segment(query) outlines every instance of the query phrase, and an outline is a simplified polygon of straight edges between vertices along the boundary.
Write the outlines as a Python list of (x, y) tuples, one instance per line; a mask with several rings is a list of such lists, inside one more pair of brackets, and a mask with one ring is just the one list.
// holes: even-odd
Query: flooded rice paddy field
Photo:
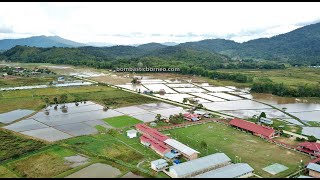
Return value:
[[(185, 112), (183, 108), (164, 103), (158, 103), (144, 104), (135, 106), (131, 106), (114, 109), (103, 110), (103, 106), (90, 101), (85, 102), (87, 103), (81, 102), (78, 106), (73, 103), (60, 104), (55, 108), (56, 105), (52, 105), (25, 119), (5, 126), (3, 128), (36, 138), (51, 142), (62, 140), (78, 136), (94, 134), (99, 133), (95, 127), (97, 125), (101, 125), (107, 128), (113, 128), (102, 120), (108, 118), (126, 115), (130, 116), (145, 122), (150, 122), (154, 121), (157, 114), (161, 114), (162, 116), (167, 118), (171, 115), (177, 114)], [(68, 109), (62, 109), (64, 104)], [(17, 116), (13, 116), (14, 118), (21, 118)], [(19, 115), (19, 112), (12, 112), (17, 114)]]
[(99, 163), (95, 163), (76, 172), (66, 177), (67, 178), (114, 178), (120, 175), (121, 173), (122, 172), (118, 169), (106, 164)]

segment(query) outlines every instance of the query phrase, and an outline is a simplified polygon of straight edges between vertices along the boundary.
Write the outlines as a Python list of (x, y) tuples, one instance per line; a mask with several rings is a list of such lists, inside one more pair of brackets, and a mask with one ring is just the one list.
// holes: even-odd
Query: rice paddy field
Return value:
[[(219, 152), (223, 152), (234, 161), (236, 156), (240, 157), (242, 163), (247, 163), (254, 168), (254, 172), (259, 175), (266, 178), (285, 177), (299, 170), (300, 161), (301, 159), (305, 163), (311, 160), (309, 156), (283, 148), (265, 141), (258, 137), (235, 129), (228, 126), (216, 123), (209, 123), (205, 124), (183, 128), (166, 131), (162, 133), (168, 134), (172, 137), (189, 146), (196, 149), (197, 151), (201, 152), (201, 156), (207, 156), (207, 150), (200, 147), (201, 141), (205, 141), (208, 146), (208, 154), (211, 154)], [(263, 170), (263, 168), (273, 164), (278, 163), (288, 167), (289, 169), (278, 174), (274, 175), (270, 174)]]
[(0, 113), (2, 113), (18, 109), (25, 109), (38, 110), (42, 109), (45, 105), (43, 98), (48, 97), (53, 103), (53, 98), (64, 94), (68, 95), (67, 102), (72, 102), (76, 99), (80, 99), (91, 100), (108, 106), (117, 107), (139, 104), (156, 102), (156, 100), (147, 97), (113, 88), (105, 86), (86, 86), (84, 87), (68, 87), (52, 88), (38, 89), (26, 90), (4, 91), (0, 91), (0, 101), (1, 99), (0, 108)]

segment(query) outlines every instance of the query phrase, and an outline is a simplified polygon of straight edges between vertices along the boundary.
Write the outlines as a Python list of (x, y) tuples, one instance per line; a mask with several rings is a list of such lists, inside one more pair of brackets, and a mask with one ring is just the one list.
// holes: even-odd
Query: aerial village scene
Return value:
[[(175, 178), (242, 177), (301, 177), (308, 176), (319, 177), (316, 162), (320, 162), (320, 147), (318, 129), (307, 122), (316, 122), (317, 119), (303, 119), (296, 110), (297, 103), (277, 104), (277, 101), (269, 102), (252, 93), (246, 88), (242, 89), (231, 86), (220, 86), (206, 82), (204, 78), (196, 76), (165, 74), (121, 73), (112, 71), (61, 65), (13, 63), (4, 62), (0, 64), (2, 88), (0, 89), (1, 99), (1, 112), (0, 116), (2, 145), (4, 152), (1, 158), (1, 168), (13, 169), (13, 172), (3, 173), (7, 176), (22, 177), (167, 177)], [(13, 149), (7, 143), (14, 139), (23, 142)], [(46, 163), (51, 157), (56, 164)], [(27, 165), (38, 163), (41, 168)], [(312, 104), (306, 108), (316, 108)], [(20, 137), (26, 137), (31, 140), (24, 140)], [(19, 84), (15, 88), (12, 84)]]
[(0, 178), (295, 178), (320, 178), (320, 2), (105, 2), (0, 2)]

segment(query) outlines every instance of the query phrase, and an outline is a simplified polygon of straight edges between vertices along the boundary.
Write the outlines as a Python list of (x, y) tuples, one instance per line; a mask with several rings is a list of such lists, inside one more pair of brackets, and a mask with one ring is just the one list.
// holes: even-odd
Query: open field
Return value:
[(16, 158), (24, 154), (41, 148), (45, 146), (45, 144), (39, 141), (34, 140), (25, 138), (20, 135), (19, 136), (6, 130), (0, 129), (0, 162), (7, 160), (11, 158)]
[(128, 126), (132, 126), (139, 123), (143, 123), (143, 122), (139, 120), (129, 116), (117, 116), (119, 117), (107, 118), (103, 120), (112, 126), (116, 128), (126, 127)]
[(12, 172), (5, 167), (4, 166), (0, 166), (0, 178), (16, 178), (17, 176)]
[(42, 85), (49, 84), (49, 82), (56, 80), (56, 78), (55, 76), (51, 77), (24, 77), (16, 76), (12, 76), (10, 77), (0, 77), (0, 88), (8, 87), (25, 86), (38, 85)]
[(308, 83), (309, 84), (319, 84), (320, 82), (320, 72), (318, 69), (312, 68), (286, 68), (288, 69), (272, 70), (226, 70), (219, 70), (220, 72), (241, 73), (255, 76), (256, 78), (261, 77), (266, 77), (277, 83), (283, 83), (291, 86), (295, 86), (304, 84)]
[(58, 146), (54, 146), (50, 148), (41, 152), (28, 156), (22, 158), (8, 163), (7, 165), (8, 167), (16, 172), (22, 177), (32, 178), (51, 177), (53, 177), (57, 175), (70, 169), (72, 168), (69, 165), (65, 163), (64, 157), (75, 155), (76, 153), (70, 150)]
[[(91, 153), (96, 155), (103, 156), (110, 158), (116, 159), (135, 167), (137, 164), (141, 163), (139, 167), (151, 173), (154, 171), (150, 167), (150, 162), (161, 157), (151, 149), (146, 147), (141, 144), (139, 138), (134, 138), (130, 139), (126, 137), (126, 133), (125, 133), (127, 129), (123, 129), (124, 134), (117, 133), (113, 136), (109, 134), (101, 134), (89, 136), (85, 136), (73, 138), (66, 140), (61, 141), (61, 143), (66, 144), (76, 149), (80, 149), (85, 152)], [(164, 173), (159, 173), (155, 176), (163, 177), (167, 177)]]
[[(201, 156), (205, 156), (207, 154), (206, 149), (200, 148), (200, 142), (205, 141), (208, 145), (208, 154), (214, 154), (212, 153), (222, 152), (229, 156), (233, 160), (235, 160), (235, 156), (239, 156), (241, 158), (241, 162), (247, 163), (254, 168), (255, 173), (264, 177), (284, 177), (297, 171), (301, 159), (305, 163), (311, 160), (309, 156), (292, 151), (267, 142), (256, 136), (232, 128), (218, 123), (210, 123), (206, 124), (177, 129), (163, 132), (170, 135), (174, 138), (201, 152)], [(261, 169), (275, 163), (283, 164), (290, 169), (275, 175), (271, 175)]]
[(108, 106), (117, 107), (132, 105), (147, 103), (156, 102), (156, 100), (143, 96), (105, 86), (87, 86), (85, 87), (70, 87), (50, 88), (40, 89), (24, 90), (6, 91), (0, 92), (0, 98), (1, 102), (0, 107), (0, 113), (6, 112), (20, 108), (25, 109), (40, 110), (45, 106), (45, 102), (41, 99), (44, 97), (48, 97), (52, 103), (54, 97), (58, 97), (62, 94), (66, 94), (68, 97), (67, 102), (72, 102), (76, 99), (80, 99), (91, 100)]

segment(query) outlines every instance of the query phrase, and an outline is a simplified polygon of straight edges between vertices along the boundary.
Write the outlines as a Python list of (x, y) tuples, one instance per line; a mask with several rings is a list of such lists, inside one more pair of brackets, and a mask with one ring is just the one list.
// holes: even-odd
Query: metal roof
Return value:
[(171, 166), (170, 166), (169, 170), (170, 172), (174, 172), (176, 173), (178, 177), (184, 177), (198, 172), (215, 166), (220, 164), (230, 162), (231, 160), (230, 158), (223, 153), (216, 153), (211, 155), (210, 155), (196, 159), (179, 164)]
[(132, 134), (138, 133), (137, 132), (137, 131), (133, 129), (129, 130), (128, 129), (127, 133)]
[(177, 150), (180, 151), (185, 154), (190, 156), (191, 155), (195, 153), (201, 153), (191, 148), (180, 142), (173, 139), (166, 139), (168, 140), (163, 141), (167, 144)]
[(315, 171), (320, 172), (320, 165), (315, 163), (309, 163), (307, 167), (307, 169), (309, 169)]
[(301, 142), (303, 143), (299, 143), (298, 146), (301, 146), (311, 150), (320, 152), (320, 143), (314, 142)]
[(261, 126), (254, 123), (249, 122), (244, 120), (236, 119), (236, 118), (232, 120), (228, 123), (234, 126), (239, 127), (246, 130), (252, 131), (252, 132), (260, 134), (265, 136), (269, 136), (276, 132), (275, 131), (275, 130), (269, 127)]
[(167, 163), (167, 161), (163, 159), (160, 159), (152, 161), (151, 160), (151, 164), (153, 164), (157, 165)]
[(238, 176), (244, 175), (244, 174), (252, 172), (254, 170), (252, 167), (245, 163), (239, 163), (237, 164), (233, 164), (216, 169), (196, 176), (193, 178), (234, 178)]
[(298, 178), (314, 178), (310, 176), (299, 175), (301, 176), (297, 177)]

